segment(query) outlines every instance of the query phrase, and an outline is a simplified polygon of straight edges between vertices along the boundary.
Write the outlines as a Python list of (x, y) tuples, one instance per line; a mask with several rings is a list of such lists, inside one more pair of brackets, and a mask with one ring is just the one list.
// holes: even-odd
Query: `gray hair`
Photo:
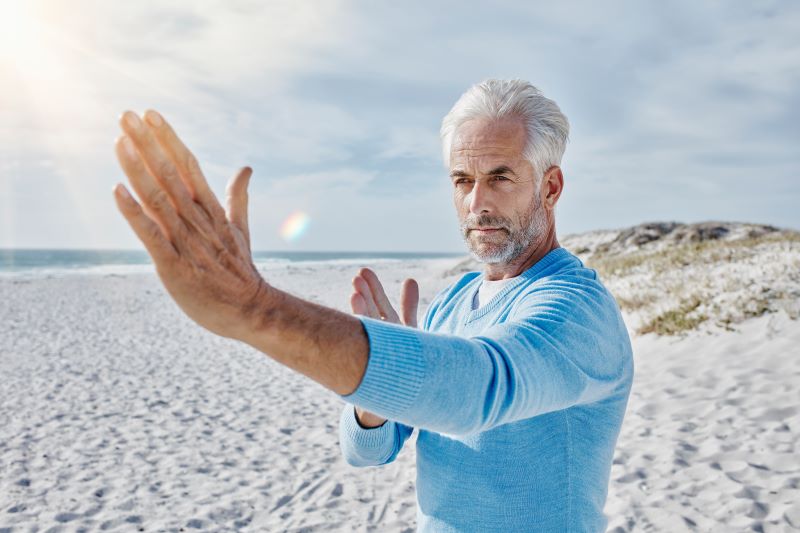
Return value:
[(569, 127), (568, 120), (555, 102), (543, 96), (540, 90), (525, 80), (506, 80), (488, 79), (469, 88), (459, 99), (443, 120), (440, 132), (445, 166), (449, 166), (451, 148), (457, 130), (468, 120), (480, 118), (500, 119), (510, 117), (518, 117), (523, 121), (527, 132), (527, 140), (524, 156), (533, 166), (538, 185), (545, 171), (554, 165), (559, 166), (568, 141)]

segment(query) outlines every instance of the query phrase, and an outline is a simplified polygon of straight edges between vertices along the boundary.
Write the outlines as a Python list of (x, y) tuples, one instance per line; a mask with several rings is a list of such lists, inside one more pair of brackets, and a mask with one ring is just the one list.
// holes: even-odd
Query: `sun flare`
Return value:
[(35, 71), (40, 65), (36, 64), (45, 56), (44, 50), (45, 38), (42, 25), (36, 15), (32, 3), (22, 0), (0, 0), (0, 65), (18, 70), (22, 69)]

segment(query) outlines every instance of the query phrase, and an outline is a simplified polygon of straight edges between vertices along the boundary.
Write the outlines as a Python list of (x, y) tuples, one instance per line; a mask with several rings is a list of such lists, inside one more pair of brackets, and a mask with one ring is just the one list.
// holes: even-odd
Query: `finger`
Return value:
[(353, 313), (359, 315), (365, 316), (368, 314), (366, 302), (359, 292), (355, 292), (351, 295), (350, 302), (351, 308)]
[(178, 216), (167, 194), (146, 169), (133, 144), (127, 136), (122, 136), (116, 142), (116, 154), (120, 163), (132, 186), (144, 205), (155, 220), (162, 228), (163, 232), (168, 240), (175, 241), (186, 231), (185, 225)]
[(223, 217), (224, 211), (209, 186), (200, 169), (197, 159), (179, 138), (172, 127), (160, 114), (153, 110), (146, 110), (145, 119), (151, 127), (155, 137), (174, 163), (180, 176), (189, 190), (193, 198), (201, 204), (212, 217)]
[(401, 291), (400, 304), (403, 324), (413, 327), (417, 327), (417, 318), (419, 299), (419, 288), (417, 282), (413, 279), (409, 278), (404, 281)]
[(247, 190), (252, 172), (251, 167), (244, 167), (230, 180), (226, 188), (227, 202), (226, 217), (243, 233), (249, 250), (250, 244), (248, 216), (248, 194)]
[(353, 285), (355, 289), (362, 297), (366, 305), (367, 316), (374, 318), (386, 317), (382, 315), (375, 304), (371, 291), (366, 281), (360, 276), (356, 276), (353, 280)]
[(143, 123), (135, 113), (128, 111), (121, 116), (120, 124), (124, 132), (133, 142), (141, 159), (154, 177), (161, 183), (185, 218), (191, 219), (197, 216), (188, 190), (183, 182), (179, 177), (176, 167), (158, 143), (148, 127)]
[(371, 270), (367, 268), (362, 268), (359, 273), (365, 280), (369, 286), (376, 304), (380, 313), (388, 319), (394, 322), (399, 322), (399, 317), (390, 302), (376, 274)]
[(118, 208), (126, 219), (153, 259), (157, 267), (164, 268), (180, 256), (173, 245), (166, 237), (156, 223), (145, 214), (142, 208), (122, 184), (118, 184), (113, 189), (114, 195)]

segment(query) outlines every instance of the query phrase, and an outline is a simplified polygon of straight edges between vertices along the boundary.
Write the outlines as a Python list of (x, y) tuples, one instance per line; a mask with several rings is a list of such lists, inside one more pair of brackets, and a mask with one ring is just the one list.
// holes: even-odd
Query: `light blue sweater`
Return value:
[[(340, 445), (345, 460), (353, 466), (374, 466), (393, 461), (412, 432), (417, 427), (417, 527), (422, 532), (471, 531), (603, 532), (608, 522), (603, 512), (614, 448), (621, 426), (633, 378), (633, 359), (629, 337), (615, 300), (598, 279), (597, 274), (564, 248), (555, 248), (478, 309), (472, 310), (472, 301), (484, 275), (471, 271), (433, 297), (420, 330), (359, 316), (369, 337), (370, 351), (366, 373), (355, 392), (340, 397), (347, 402), (340, 417)], [(388, 419), (382, 426), (365, 430), (355, 418), (355, 405)]]

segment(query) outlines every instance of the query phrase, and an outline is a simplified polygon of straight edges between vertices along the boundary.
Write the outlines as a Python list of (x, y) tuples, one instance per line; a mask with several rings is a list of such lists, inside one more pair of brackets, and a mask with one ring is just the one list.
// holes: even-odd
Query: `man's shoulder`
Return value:
[(596, 270), (588, 267), (578, 260), (565, 267), (530, 281), (522, 286), (520, 292), (516, 294), (515, 307), (525, 306), (531, 304), (545, 304), (549, 302), (594, 307), (601, 306), (616, 307), (616, 302), (613, 296), (601, 280)]

